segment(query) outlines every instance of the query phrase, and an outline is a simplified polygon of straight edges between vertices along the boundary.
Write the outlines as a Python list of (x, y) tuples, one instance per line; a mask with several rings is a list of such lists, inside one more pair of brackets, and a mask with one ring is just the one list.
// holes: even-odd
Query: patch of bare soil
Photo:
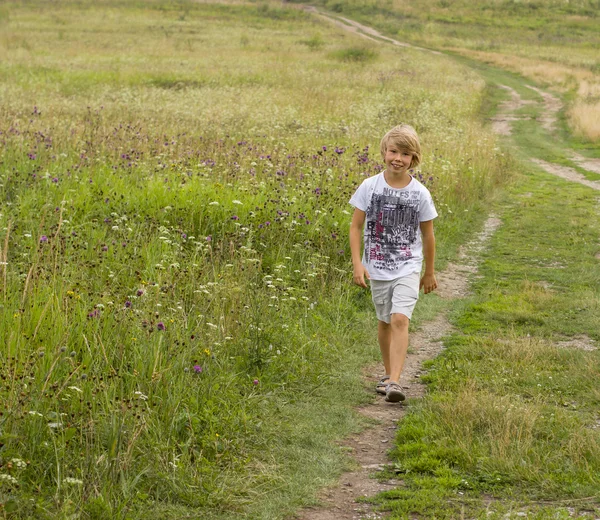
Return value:
[(587, 351), (594, 351), (599, 349), (596, 343), (593, 339), (586, 335), (582, 335), (580, 336), (576, 336), (568, 340), (557, 342), (557, 346), (564, 348), (577, 349)]
[(571, 154), (571, 159), (579, 166), (583, 168), (588, 171), (600, 174), (600, 159), (588, 158), (576, 153)]
[(597, 190), (600, 190), (600, 181), (592, 181), (585, 178), (584, 176), (574, 169), (569, 167), (547, 162), (540, 159), (532, 159), (531, 160), (543, 168), (547, 172), (573, 182), (577, 182)]
[[(338, 485), (326, 489), (321, 495), (322, 507), (305, 509), (298, 514), (298, 520), (360, 520), (385, 518), (385, 514), (373, 510), (370, 504), (358, 503), (356, 499), (372, 496), (380, 492), (402, 486), (402, 480), (379, 481), (371, 477), (389, 463), (387, 452), (393, 445), (398, 422), (405, 416), (411, 405), (386, 403), (384, 396), (378, 396), (374, 402), (359, 409), (358, 412), (376, 422), (374, 426), (344, 441), (343, 445), (349, 448), (356, 464), (356, 469), (343, 475)], [(408, 398), (421, 398), (426, 394), (426, 387), (419, 381), (424, 372), (423, 362), (435, 358), (443, 349), (442, 341), (453, 329), (443, 313), (424, 325), (422, 329), (410, 335), (410, 347), (402, 376), (401, 384)], [(438, 276), (440, 294), (447, 298), (459, 298), (468, 294), (468, 278), (476, 273), (478, 260), (487, 242), (502, 221), (492, 215), (486, 222), (482, 231), (470, 242), (460, 250), (457, 263), (451, 265)], [(375, 384), (383, 375), (383, 368), (378, 366), (365, 369), (365, 378), (370, 389), (374, 389)]]
[(512, 128), (511, 123), (514, 121), (530, 119), (528, 116), (519, 116), (514, 113), (524, 106), (534, 102), (529, 100), (523, 100), (519, 94), (509, 86), (503, 85), (498, 86), (506, 90), (511, 94), (511, 98), (499, 105), (497, 115), (491, 118), (493, 131), (497, 134), (509, 136), (512, 132)]

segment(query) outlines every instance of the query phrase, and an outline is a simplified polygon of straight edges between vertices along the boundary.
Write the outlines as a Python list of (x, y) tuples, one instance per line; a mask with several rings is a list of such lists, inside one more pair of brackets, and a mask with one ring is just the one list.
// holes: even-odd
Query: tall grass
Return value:
[[(381, 48), (377, 57), (358, 63), (335, 58), (356, 45), (350, 36), (334, 33), (317, 46), (304, 44), (317, 23), (302, 12), (277, 6), (224, 6), (155, 2), (148, 4), (109, 2), (93, 7), (72, 2), (9, 4), (1, 48), (3, 76), (0, 85), (0, 192), (5, 203), (0, 214), (2, 273), (0, 435), (0, 502), (12, 516), (47, 518), (75, 514), (90, 518), (145, 517), (158, 507), (180, 511), (244, 510), (260, 490), (281, 488), (276, 468), (267, 471), (270, 453), (281, 435), (292, 444), (296, 418), (281, 415), (286, 403), (310, 401), (343, 378), (349, 348), (360, 334), (352, 325), (362, 301), (351, 289), (346, 238), (350, 213), (347, 201), (361, 180), (381, 170), (377, 141), (389, 127), (403, 121), (414, 124), (422, 135), (426, 158), (417, 176), (431, 188), (441, 213), (440, 232), (461, 236), (469, 226), (468, 211), (480, 206), (504, 182), (507, 160), (475, 119), (484, 86), (473, 74), (442, 59)], [(458, 244), (447, 238), (441, 256), (448, 256)]]

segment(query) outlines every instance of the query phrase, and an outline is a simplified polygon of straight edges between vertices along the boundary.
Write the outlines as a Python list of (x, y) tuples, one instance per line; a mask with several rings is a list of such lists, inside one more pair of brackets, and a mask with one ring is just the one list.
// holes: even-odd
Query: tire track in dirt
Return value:
[[(516, 114), (518, 110), (529, 104), (537, 103), (531, 100), (523, 100), (516, 90), (506, 85), (498, 85), (510, 93), (511, 98), (499, 105), (497, 115), (491, 118), (493, 131), (499, 135), (508, 136), (512, 134), (511, 122), (521, 120), (530, 120), (530, 117)], [(544, 129), (551, 133), (555, 131), (558, 118), (558, 113), (563, 107), (562, 102), (555, 96), (536, 87), (528, 85), (525, 86), (538, 93), (543, 98), (543, 109), (537, 120)], [(570, 167), (549, 162), (535, 158), (529, 159), (547, 172), (560, 177), (566, 180), (579, 183), (600, 191), (600, 181), (593, 181), (589, 180), (575, 169)], [(584, 157), (571, 150), (567, 150), (567, 155), (571, 156), (571, 160), (581, 168), (594, 173), (600, 173), (600, 159), (593, 159)]]
[[(358, 409), (360, 414), (375, 421), (375, 425), (358, 434), (344, 440), (341, 444), (350, 451), (356, 467), (353, 471), (343, 474), (338, 484), (323, 491), (320, 496), (324, 506), (304, 509), (295, 517), (299, 520), (351, 520), (384, 519), (386, 514), (373, 510), (372, 505), (356, 501), (365, 497), (371, 497), (380, 492), (403, 486), (403, 481), (395, 479), (384, 481), (377, 480), (372, 476), (391, 462), (387, 453), (394, 443), (397, 424), (410, 409), (410, 405), (387, 403), (381, 395), (374, 402)], [(444, 349), (442, 339), (453, 331), (445, 313), (441, 313), (434, 319), (424, 324), (420, 330), (410, 334), (410, 345), (401, 381), (401, 385), (410, 399), (422, 398), (426, 393), (426, 386), (419, 381), (424, 371), (423, 363), (436, 357)], [(456, 263), (452, 263), (438, 275), (440, 297), (448, 299), (465, 298), (469, 293), (469, 279), (477, 274), (479, 260), (490, 238), (502, 222), (493, 214), (487, 220), (482, 231), (470, 242), (461, 248)], [(374, 390), (374, 385), (383, 375), (383, 367), (367, 367), (363, 373), (370, 392)]]

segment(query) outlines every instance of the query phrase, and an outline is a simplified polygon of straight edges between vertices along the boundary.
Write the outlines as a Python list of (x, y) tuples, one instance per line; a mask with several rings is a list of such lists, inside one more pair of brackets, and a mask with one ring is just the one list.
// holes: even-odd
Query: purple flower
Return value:
[(185, 233), (181, 233), (181, 238), (183, 239), (187, 239), (187, 234)]
[(90, 319), (96, 318), (100, 316), (100, 312), (99, 309), (95, 309), (95, 310), (89, 313), (87, 317)]
[(197, 373), (202, 373), (202, 367), (199, 365), (194, 365), (193, 368), (194, 372)]
[(102, 251), (108, 251), (108, 246), (104, 245), (103, 247), (102, 245)]
[(212, 237), (213, 236), (209, 235), (207, 236), (206, 237), (206, 241), (208, 242), (212, 241)]
[(52, 179), (53, 184), (54, 183), (58, 183), (59, 181), (59, 179), (55, 177)]
[(157, 329), (162, 331), (166, 328), (163, 322), (158, 322), (157, 325)]
[(42, 235), (40, 238), (40, 242), (43, 243), (47, 242), (48, 241), (48, 237), (46, 235)]
[(233, 220), (237, 220), (235, 221), (239, 220), (239, 217), (237, 215), (233, 215), (231, 218)]
[(322, 146), (322, 150), (325, 151), (327, 151), (327, 146)]
[(144, 293), (144, 291), (140, 289), (139, 289), (136, 294), (137, 294), (138, 297), (142, 296)]
[(258, 379), (254, 379), (253, 381), (253, 385), (257, 386), (259, 384), (259, 380)]
[(129, 300), (125, 302), (125, 306), (126, 308), (130, 308), (132, 305), (131, 300), (130, 302)]

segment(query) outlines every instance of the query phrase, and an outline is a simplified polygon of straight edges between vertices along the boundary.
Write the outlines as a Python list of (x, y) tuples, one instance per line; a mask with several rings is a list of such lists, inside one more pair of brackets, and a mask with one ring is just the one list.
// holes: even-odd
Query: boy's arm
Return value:
[(420, 282), (420, 288), (423, 288), (425, 294), (429, 293), (437, 288), (437, 281), (434, 273), (435, 257), (435, 240), (433, 224), (433, 220), (420, 222), (420, 229), (422, 234), (423, 246), (423, 251), (425, 263), (425, 271)]
[(369, 275), (362, 263), (361, 244), (364, 224), (366, 215), (365, 212), (355, 208), (350, 227), (350, 232), (349, 236), (353, 267), (353, 282), (362, 287), (366, 288), (365, 275), (368, 280), (369, 279)]

